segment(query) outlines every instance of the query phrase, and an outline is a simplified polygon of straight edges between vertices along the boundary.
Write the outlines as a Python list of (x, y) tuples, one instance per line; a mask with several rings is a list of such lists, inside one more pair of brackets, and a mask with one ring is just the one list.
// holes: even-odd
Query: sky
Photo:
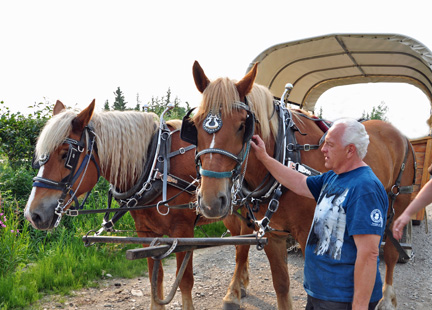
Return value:
[[(71, 107), (84, 108), (95, 98), (97, 109), (102, 109), (107, 99), (112, 106), (115, 90), (120, 87), (130, 108), (137, 106), (137, 95), (141, 105), (156, 97), (165, 96), (169, 87), (173, 96), (196, 107), (201, 97), (193, 82), (192, 65), (195, 60), (199, 61), (210, 80), (225, 76), (239, 80), (243, 77), (250, 62), (265, 49), (276, 44), (335, 33), (394, 33), (412, 37), (432, 49), (432, 34), (430, 30), (430, 14), (432, 7), (430, 0), (412, 0), (408, 2), (380, 0), (348, 1), (233, 0), (207, 1), (203, 0), (163, 1), (128, 0), (118, 1), (109, 0), (43, 1), (10, 1), (0, 0), (0, 100), (13, 111), (27, 112), (26, 108), (37, 102), (47, 102), (53, 104), (58, 100)], [(418, 88), (404, 84), (379, 84), (334, 87), (323, 94), (317, 103), (317, 109), (323, 107), (323, 116), (331, 120), (344, 116), (361, 117), (363, 111), (370, 111), (384, 101), (389, 108), (387, 118), (411, 139), (430, 134), (426, 121), (430, 114), (430, 102)]]

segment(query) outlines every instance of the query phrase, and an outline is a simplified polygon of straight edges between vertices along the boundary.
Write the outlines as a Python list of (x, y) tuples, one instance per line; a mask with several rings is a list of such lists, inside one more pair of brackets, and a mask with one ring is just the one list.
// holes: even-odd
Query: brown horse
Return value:
[[(122, 112), (115, 111), (98, 113), (94, 112), (94, 101), (85, 109), (79, 113), (66, 109), (59, 100), (54, 107), (54, 115), (48, 122), (40, 134), (36, 147), (36, 156), (42, 163), (32, 191), (26, 206), (25, 215), (35, 228), (44, 230), (52, 229), (76, 197), (91, 190), (98, 180), (98, 174), (107, 179), (118, 192), (124, 193), (135, 186), (142, 175), (147, 162), (152, 161), (147, 156), (155, 145), (150, 142), (159, 129), (158, 117), (154, 114), (134, 111)], [(161, 204), (158, 208), (153, 208), (131, 211), (139, 237), (161, 237), (165, 235), (172, 237), (193, 237), (196, 217), (196, 211), (190, 208), (180, 209), (169, 209)], [(188, 182), (192, 182), (196, 174), (193, 148), (179, 138), (179, 129), (181, 122), (177, 121), (167, 122), (171, 139), (171, 152), (180, 153), (170, 159), (170, 174)], [(182, 309), (193, 309), (192, 296), (193, 279), (192, 260), (189, 261), (179, 286), (182, 294)], [(196, 195), (168, 185), (166, 197), (176, 197), (169, 202), (169, 206), (178, 206), (194, 200)], [(224, 222), (234, 236), (239, 234), (239, 225), (236, 218), (228, 217)], [(158, 276), (159, 280), (157, 290), (159, 299), (163, 300), (163, 270), (161, 265)], [(159, 193), (149, 201), (139, 201), (138, 206), (151, 205), (163, 200)], [(176, 254), (178, 271), (186, 252)], [(165, 306), (157, 304), (152, 298), (150, 309), (165, 309)], [(63, 191), (61, 185), (68, 182), (73, 185), (71, 190)], [(153, 259), (148, 259), (149, 275), (151, 275), (154, 263)], [(76, 169), (71, 166), (79, 167), (85, 161), (85, 169)], [(62, 210), (57, 208), (62, 201), (66, 201)], [(94, 146), (89, 137), (89, 131), (95, 139)], [(86, 162), (86, 154), (93, 158)], [(207, 219), (198, 224), (210, 223)], [(75, 174), (71, 179), (67, 176)]]
[[(253, 124), (250, 120), (253, 114), (255, 118), (255, 133), (261, 136), (270, 155), (275, 157), (279, 156), (281, 140), (277, 140), (279, 124), (278, 109), (269, 90), (262, 86), (254, 84), (257, 68), (257, 64), (239, 83), (225, 77), (210, 81), (199, 64), (195, 62), (193, 72), (196, 86), (203, 95), (201, 103), (193, 117), (189, 119), (191, 133), (196, 132), (199, 171), (202, 171), (201, 184), (198, 193), (198, 206), (203, 215), (210, 218), (222, 218), (230, 212), (232, 201), (234, 193), (238, 192), (238, 179), (244, 177), (243, 187), (247, 186), (249, 190), (244, 192), (251, 196), (270, 182), (268, 172), (252, 153), (246, 154)], [(288, 231), (300, 243), (302, 250), (305, 246), (316, 204), (314, 200), (298, 196), (288, 190), (281, 195), (279, 207), (270, 221), (270, 229), (266, 234), (270, 241), (264, 248), (269, 260), (279, 309), (292, 309), (290, 294), (290, 281), (286, 262), (287, 256), (285, 239)], [(399, 175), (402, 165), (406, 166), (400, 182), (401, 187), (408, 187), (412, 185), (415, 172), (413, 155), (408, 141), (398, 130), (388, 123), (380, 121), (368, 121), (364, 123), (370, 138), (370, 143), (365, 161), (369, 164), (384, 185), (387, 191), (391, 190)], [(321, 172), (325, 171), (323, 154), (319, 151), (319, 142), (324, 133), (310, 115), (300, 110), (288, 110), (291, 117), (285, 120), (294, 129), (295, 143), (287, 146), (290, 159)], [(386, 265), (384, 296), (380, 302), (379, 309), (394, 309), (396, 302), (395, 292), (392, 285), (394, 268), (398, 260), (399, 255), (392, 242), (385, 242), (384, 257)], [(239, 281), (232, 280), (230, 294), (223, 299), (227, 305), (240, 307)], [(399, 216), (410, 201), (410, 195), (400, 195), (394, 203), (395, 217)], [(269, 198), (254, 197), (260, 204), (255, 223), (261, 224), (266, 211)], [(242, 270), (243, 261), (237, 260), (236, 270)], [(247, 260), (247, 249), (244, 250), (242, 258)], [(210, 122), (209, 115), (215, 119)]]

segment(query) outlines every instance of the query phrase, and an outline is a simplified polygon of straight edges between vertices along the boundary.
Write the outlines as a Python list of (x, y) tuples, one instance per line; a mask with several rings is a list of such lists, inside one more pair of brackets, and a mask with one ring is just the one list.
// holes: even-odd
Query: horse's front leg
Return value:
[(384, 248), (384, 259), (386, 266), (385, 279), (383, 289), (383, 297), (376, 308), (378, 310), (395, 310), (397, 306), (397, 302), (396, 295), (393, 285), (393, 277), (394, 269), (397, 263), (399, 256), (398, 252), (392, 243), (389, 239), (387, 239)]
[(268, 244), (264, 248), (269, 261), (272, 274), (273, 285), (276, 293), (277, 298), (278, 310), (291, 310), (293, 309), (291, 296), (290, 291), (290, 282), (288, 270), (287, 259), (286, 237), (271, 235), (268, 239)]
[(245, 296), (247, 287), (249, 283), (248, 263), (249, 245), (236, 245), (236, 264), (233, 276), (231, 281), (227, 292), (223, 300), (223, 310), (236, 310), (240, 309), (241, 297)]
[[(182, 310), (193, 310), (194, 308), (192, 298), (192, 290), (194, 282), (193, 271), (193, 254), (188, 262), (179, 286), (182, 296)], [(179, 272), (182, 264), (185, 258), (186, 252), (181, 252), (176, 254), (177, 265), (177, 269), (176, 276)]]

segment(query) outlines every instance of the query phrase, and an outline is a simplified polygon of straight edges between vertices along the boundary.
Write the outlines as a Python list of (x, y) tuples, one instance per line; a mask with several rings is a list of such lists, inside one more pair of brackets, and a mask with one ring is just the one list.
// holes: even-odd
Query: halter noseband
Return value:
[[(64, 213), (67, 213), (64, 210), (73, 200), (76, 208), (80, 208), (77, 197), (72, 189), (73, 186), (77, 180), (81, 173), (84, 173), (79, 184), (75, 191), (77, 191), (86, 173), (90, 160), (95, 164), (99, 179), (100, 173), (100, 169), (94, 157), (93, 152), (96, 146), (95, 144), (96, 136), (92, 128), (88, 126), (86, 126), (79, 141), (71, 138), (66, 138), (63, 143), (69, 144), (69, 147), (65, 162), (65, 167), (70, 170), (69, 175), (62, 179), (60, 182), (37, 176), (33, 180), (33, 187), (37, 187), (57, 190), (62, 191), (62, 196), (58, 199), (55, 213), (58, 217), (54, 226), (57, 227)], [(77, 168), (80, 155), (84, 152), (86, 144), (85, 141), (85, 133), (88, 132), (90, 142), (87, 153), (78, 169)], [(49, 154), (45, 154), (39, 159), (36, 167), (42, 167), (49, 159)], [(65, 204), (65, 199), (69, 193), (71, 197)], [(87, 197), (86, 197), (82, 205), (83, 205)]]

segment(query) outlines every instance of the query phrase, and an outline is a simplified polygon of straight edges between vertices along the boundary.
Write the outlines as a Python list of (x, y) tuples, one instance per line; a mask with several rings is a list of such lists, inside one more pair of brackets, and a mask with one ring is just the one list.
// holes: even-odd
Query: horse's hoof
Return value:
[(241, 289), (241, 298), (247, 297), (245, 296), (247, 295), (246, 288), (242, 286)]
[(240, 310), (240, 305), (233, 303), (223, 303), (223, 310)]

